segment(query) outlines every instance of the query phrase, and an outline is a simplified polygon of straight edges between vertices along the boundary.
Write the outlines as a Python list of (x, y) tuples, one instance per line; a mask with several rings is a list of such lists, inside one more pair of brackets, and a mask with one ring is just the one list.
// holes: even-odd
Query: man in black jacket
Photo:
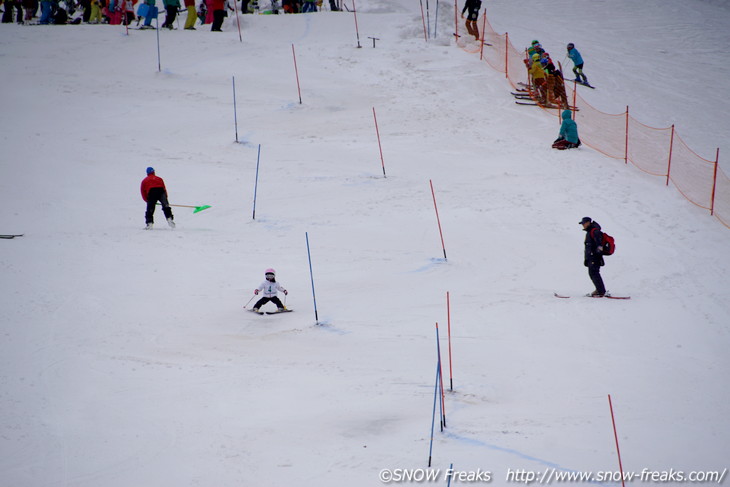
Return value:
[(602, 241), (603, 243), (603, 236), (600, 225), (589, 217), (584, 217), (580, 223), (586, 231), (584, 257), (584, 264), (588, 269), (589, 275), (596, 289), (589, 296), (600, 297), (605, 296), (606, 290), (600, 272), (600, 267), (604, 265)]

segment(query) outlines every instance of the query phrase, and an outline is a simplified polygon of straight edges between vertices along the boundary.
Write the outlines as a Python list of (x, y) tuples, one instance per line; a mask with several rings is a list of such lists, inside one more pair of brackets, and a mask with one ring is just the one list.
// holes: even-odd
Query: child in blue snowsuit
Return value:
[(583, 83), (588, 84), (587, 78), (583, 72), (584, 61), (579, 51), (575, 47), (573, 43), (569, 43), (567, 46), (567, 54), (568, 56), (574, 64), (573, 72), (574, 72), (577, 81)]

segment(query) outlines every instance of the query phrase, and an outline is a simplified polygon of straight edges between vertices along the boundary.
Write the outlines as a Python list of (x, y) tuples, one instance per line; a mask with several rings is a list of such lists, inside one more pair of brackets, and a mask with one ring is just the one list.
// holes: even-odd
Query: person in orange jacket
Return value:
[(145, 229), (149, 230), (153, 228), (154, 219), (153, 218), (156, 204), (159, 201), (162, 207), (163, 212), (170, 227), (175, 228), (174, 218), (169, 204), (164, 180), (156, 175), (153, 167), (146, 168), (147, 177), (141, 182), (141, 194), (143, 199), (147, 204), (145, 216), (146, 225)]

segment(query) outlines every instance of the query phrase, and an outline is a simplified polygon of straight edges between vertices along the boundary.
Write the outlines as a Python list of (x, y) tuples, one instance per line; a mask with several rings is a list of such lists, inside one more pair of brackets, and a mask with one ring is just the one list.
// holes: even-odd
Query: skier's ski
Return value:
[(515, 103), (519, 105), (523, 105), (538, 106), (538, 104), (536, 103), (529, 103), (525, 102), (515, 101)]
[(291, 312), (294, 310), (287, 308), (281, 311), (270, 311), (264, 312), (268, 315), (279, 314), (284, 313)]
[(574, 81), (578, 84), (588, 87), (592, 89), (595, 89), (595, 87), (586, 82), (582, 82), (582, 81), (575, 79), (577, 80), (571, 80)]
[[(603, 296), (594, 296), (590, 294), (587, 294), (583, 297), (597, 298), (618, 299), (622, 300), (631, 299), (631, 297), (629, 296), (615, 296), (607, 294)], [(556, 298), (567, 299), (571, 298), (571, 296), (563, 295), (557, 293), (553, 293)]]
[(266, 312), (258, 311), (257, 311), (253, 309), (248, 309), (246, 310), (259, 315), (264, 315), (265, 313)]
[(25, 234), (10, 234), (6, 235), (0, 235), (0, 238), (5, 239), (12, 239), (17, 237), (21, 237)]

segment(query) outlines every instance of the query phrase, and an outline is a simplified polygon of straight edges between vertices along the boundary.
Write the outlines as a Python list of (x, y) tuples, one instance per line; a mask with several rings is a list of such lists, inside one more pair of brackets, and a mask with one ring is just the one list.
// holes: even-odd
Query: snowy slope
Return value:
[[(221, 35), (206, 30), (161, 32), (161, 72), (157, 71), (156, 34), (106, 26), (26, 27), (4, 24), (0, 29), (2, 104), (3, 157), (0, 167), (0, 233), (25, 233), (23, 238), (1, 241), (0, 478), (12, 486), (98, 486), (379, 485), (379, 470), (427, 466), (436, 361), (435, 322), (439, 324), (446, 361), (446, 292), (450, 295), (454, 390), (446, 393), (447, 430), (434, 437), (433, 467), (492, 471), (495, 485), (505, 485), (508, 469), (592, 471), (618, 469), (606, 395), (612, 394), (625, 469), (702, 470), (727, 468), (729, 394), (725, 387), (729, 323), (727, 228), (658, 181), (587, 148), (561, 152), (548, 149), (558, 130), (557, 121), (532, 107), (515, 106), (505, 79), (442, 38), (424, 43), (418, 2), (358, 1), (361, 49), (356, 49), (354, 18), (348, 13), (242, 17), (243, 43), (230, 16)], [(554, 299), (553, 290), (576, 295), (592, 290), (582, 260), (581, 216), (595, 217), (617, 240), (618, 250), (603, 269), (607, 287), (631, 301)], [(595, 68), (596, 97), (628, 98), (644, 90), (657, 65), (630, 50)], [(175, 207), (177, 229), (167, 229), (158, 211), (156, 229), (142, 232), (144, 207), (137, 188), (149, 164), (166, 180), (172, 204), (213, 206), (201, 213)], [(294, 314), (260, 317), (243, 310), (267, 267), (276, 268)], [(668, 115), (699, 129), (698, 145), (727, 122), (723, 114), (691, 103), (679, 111), (646, 102), (644, 110), (660, 124)], [(522, 10), (496, 1), (487, 6), (497, 30), (523, 29), (525, 44), (534, 36), (561, 45), (566, 40), (528, 27)], [(586, 57), (596, 55), (588, 40), (596, 25), (583, 16), (570, 26)], [(615, 16), (623, 38), (643, 39), (639, 14)], [(690, 30), (691, 37), (721, 38), (721, 17)], [(309, 238), (319, 321), (315, 324), (305, 233)], [(448, 259), (444, 262), (429, 180), (434, 186)], [(234, 143), (232, 76), (236, 76), (239, 143)], [(387, 178), (383, 177), (372, 110), (376, 108)], [(303, 103), (299, 105), (291, 46), (295, 45)], [(261, 151), (255, 221), (252, 209), (258, 147)], [(661, 17), (678, 23), (683, 12), (677, 1)], [(725, 12), (724, 6), (690, 1), (705, 12)], [(613, 76), (625, 61), (636, 67), (630, 77)], [(718, 58), (706, 71), (726, 70)], [(450, 5), (441, 4), (444, 31)], [(634, 3), (619, 1), (617, 12)]]

